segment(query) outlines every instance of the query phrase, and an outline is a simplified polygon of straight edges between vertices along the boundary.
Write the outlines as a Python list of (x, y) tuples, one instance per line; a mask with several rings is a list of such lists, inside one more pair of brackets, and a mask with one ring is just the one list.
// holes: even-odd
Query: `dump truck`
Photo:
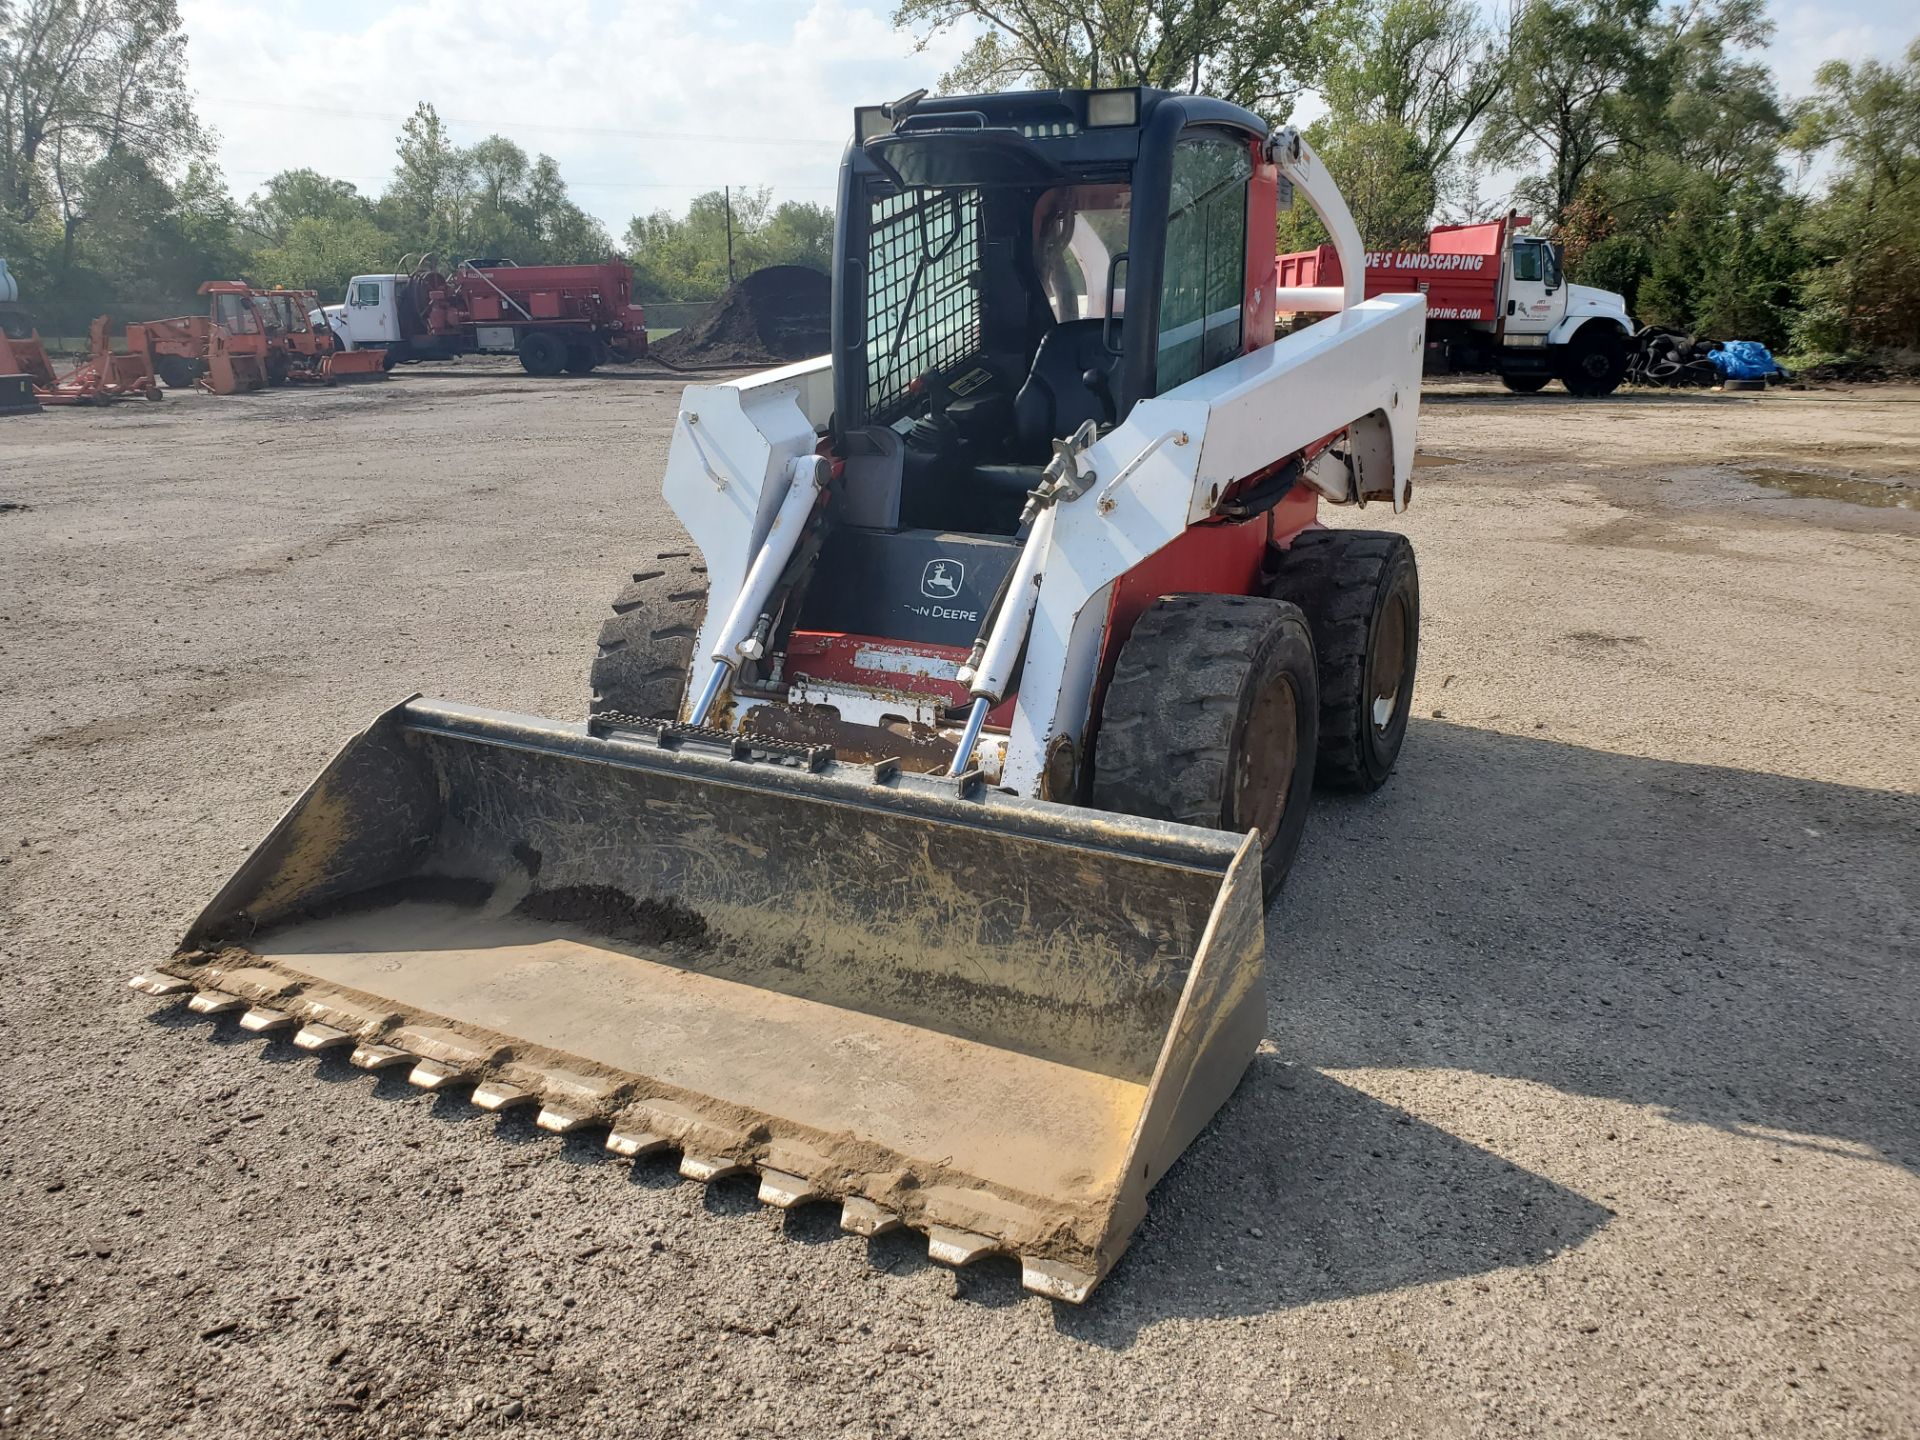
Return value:
[(443, 273), (437, 255), (428, 252), (403, 273), (355, 276), (348, 284), (345, 303), (326, 307), (323, 314), (344, 351), (380, 351), (388, 364), (443, 359), (474, 352), (516, 354), (527, 373), (542, 377), (589, 373), (602, 363), (641, 359), (647, 344), (643, 308), (632, 301), (632, 268), (620, 261), (581, 265), (521, 266), (508, 259), (462, 260)]
[[(1609, 394), (1626, 378), (1635, 328), (1622, 295), (1565, 281), (1562, 245), (1546, 238), (1520, 233), (1533, 223), (1530, 217), (1513, 212), (1494, 222), (1434, 226), (1423, 251), (1369, 251), (1365, 257), (1364, 290), (1368, 296), (1417, 291), (1427, 299), (1426, 369), (1430, 373), (1496, 373), (1509, 391), (1537, 394), (1557, 378), (1571, 394), (1593, 398)], [(1345, 272), (1336, 246), (1322, 245), (1314, 250), (1278, 256), (1276, 279), (1283, 311), (1310, 313), (1326, 300), (1325, 287), (1339, 287)]]
[[(1418, 568), (1403, 535), (1319, 524), (1320, 507), (1409, 504), (1425, 308), (1418, 293), (1363, 298), (1360, 239), (1339, 193), (1302, 137), (1218, 99), (1126, 88), (903, 99), (857, 110), (838, 193), (829, 354), (682, 394), (660, 490), (691, 542), (628, 567), (597, 638), (587, 721), (566, 723), (416, 696), (397, 703), (347, 743), (136, 989), (288, 1044), (531, 1117), (548, 1132), (597, 1134), (616, 1157), (664, 1154), (695, 1180), (749, 1173), (768, 1205), (832, 1204), (855, 1235), (913, 1226), (943, 1264), (1015, 1256), (1026, 1288), (1065, 1303), (1083, 1302), (1129, 1244), (1156, 1184), (1234, 1091), (1268, 1027), (1264, 916), (1301, 844), (1315, 784), (1371, 791), (1393, 771), (1406, 731), (1419, 640)], [(1281, 186), (1315, 207), (1353, 277), (1324, 322), (1276, 339), (1272, 247)]]

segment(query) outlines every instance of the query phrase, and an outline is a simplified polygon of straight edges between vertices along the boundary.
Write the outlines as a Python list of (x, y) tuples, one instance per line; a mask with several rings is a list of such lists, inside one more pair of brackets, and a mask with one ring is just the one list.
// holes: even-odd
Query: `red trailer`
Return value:
[[(1530, 217), (1511, 213), (1497, 221), (1433, 227), (1423, 251), (1371, 251), (1366, 254), (1365, 296), (1417, 292), (1427, 296), (1427, 367), (1431, 372), (1478, 371), (1498, 373), (1508, 388), (1523, 393), (1537, 392), (1557, 377), (1576, 395), (1605, 395), (1624, 377), (1628, 339), (1635, 329), (1620, 295), (1564, 282), (1560, 245), (1543, 238), (1516, 234), (1531, 224)], [(1336, 249), (1328, 243), (1314, 250), (1278, 256), (1276, 264), (1279, 309), (1288, 310), (1288, 296), (1343, 283)]]
[(607, 360), (635, 360), (646, 353), (646, 333), (642, 308), (632, 301), (632, 271), (625, 262), (548, 266), (519, 266), (509, 260), (463, 261), (443, 273), (435, 256), (427, 255), (406, 274), (356, 276), (349, 284), (346, 303), (325, 308), (325, 317), (344, 350), (383, 349), (389, 363), (443, 358), (471, 352), (516, 353), (529, 374), (586, 373)]

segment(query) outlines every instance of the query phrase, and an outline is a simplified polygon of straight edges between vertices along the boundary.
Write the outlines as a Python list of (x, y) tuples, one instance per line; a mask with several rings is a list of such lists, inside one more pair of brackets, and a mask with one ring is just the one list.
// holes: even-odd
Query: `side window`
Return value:
[(1521, 241), (1513, 246), (1513, 278), (1518, 281), (1537, 282), (1543, 280), (1542, 247), (1538, 241)]
[(356, 306), (377, 306), (380, 302), (380, 287), (378, 281), (364, 281), (355, 285), (349, 302)]
[(1202, 133), (1178, 140), (1174, 151), (1157, 346), (1157, 389), (1161, 394), (1239, 355), (1242, 339), (1248, 182), (1253, 170), (1246, 142), (1223, 134)]

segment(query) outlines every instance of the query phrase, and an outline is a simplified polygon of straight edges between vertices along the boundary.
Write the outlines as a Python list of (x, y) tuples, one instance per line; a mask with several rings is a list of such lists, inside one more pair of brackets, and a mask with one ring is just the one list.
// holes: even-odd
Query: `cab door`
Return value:
[(1517, 238), (1510, 244), (1505, 261), (1502, 314), (1504, 332), (1511, 344), (1519, 337), (1543, 337), (1564, 314), (1566, 304), (1560, 257), (1560, 246), (1538, 238)]
[(362, 276), (353, 278), (348, 287), (346, 315), (349, 336), (355, 346), (387, 345), (399, 338), (393, 295), (393, 276)]

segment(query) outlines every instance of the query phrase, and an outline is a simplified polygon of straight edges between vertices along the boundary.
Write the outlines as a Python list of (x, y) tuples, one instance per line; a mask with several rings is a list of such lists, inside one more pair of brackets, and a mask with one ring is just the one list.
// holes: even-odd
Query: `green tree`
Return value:
[(413, 250), (450, 255), (464, 248), (473, 196), (472, 165), (468, 153), (456, 146), (433, 106), (422, 101), (403, 125), (396, 151), (396, 170), (379, 206), (383, 227), (402, 238)]
[[(1472, 134), (1502, 89), (1506, 73), (1505, 46), (1472, 0), (1373, 0), (1346, 13), (1339, 23), (1339, 43), (1320, 89), (1329, 111), (1306, 132), (1340, 187), (1365, 241), (1377, 249), (1417, 245), (1443, 202), (1463, 192), (1471, 177), (1463, 163)], [(1297, 207), (1282, 223), (1283, 245), (1294, 249), (1321, 240), (1320, 228), (1306, 207)]]
[[(635, 274), (636, 294), (646, 301), (708, 300), (721, 295), (727, 283), (728, 196), (720, 190), (696, 196), (683, 217), (662, 210), (632, 218), (624, 239)], [(733, 191), (731, 198), (734, 267), (736, 276), (774, 264), (798, 264), (825, 271), (830, 267), (834, 216), (825, 206), (790, 201), (774, 207), (769, 187)]]
[(174, 0), (21, 0), (0, 7), (0, 222), (23, 276), (49, 307), (72, 302), (98, 277), (82, 274), (84, 233), (97, 217), (137, 214), (166, 217), (174, 203), (160, 194), (176, 166), (206, 153), (209, 142), (195, 121), (185, 74), (185, 39)]
[(1796, 329), (1796, 340), (1805, 349), (1847, 351), (1857, 348), (1920, 349), (1920, 39), (1914, 40), (1897, 64), (1829, 62), (1816, 75), (1816, 93), (1800, 110), (1791, 143), (1805, 155), (1832, 149), (1837, 169), (1828, 193), (1810, 208), (1802, 235), (1818, 263), (1803, 276), (1805, 308)]
[(1315, 81), (1330, 46), (1321, 21), (1335, 10), (1337, 0), (899, 0), (892, 23), (915, 33), (919, 47), (952, 30), (977, 32), (960, 61), (942, 80), (943, 88), (957, 92), (1141, 84), (1224, 97), (1278, 119), (1286, 117), (1302, 90)]

